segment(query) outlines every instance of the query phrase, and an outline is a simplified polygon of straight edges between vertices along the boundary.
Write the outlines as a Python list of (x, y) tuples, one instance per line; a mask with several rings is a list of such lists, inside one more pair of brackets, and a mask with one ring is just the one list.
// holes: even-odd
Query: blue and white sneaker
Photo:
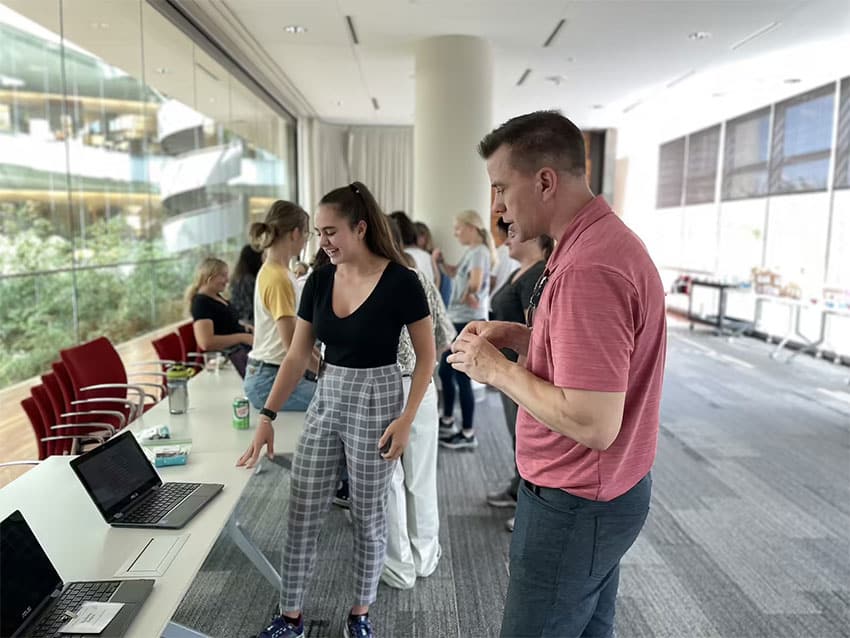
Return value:
[(373, 630), (368, 615), (362, 615), (354, 616), (349, 614), (346, 621), (343, 634), (344, 638), (374, 638)]
[(282, 616), (278, 616), (261, 632), (255, 638), (303, 638), (304, 632), (303, 616), (299, 618), (297, 625), (288, 620)]

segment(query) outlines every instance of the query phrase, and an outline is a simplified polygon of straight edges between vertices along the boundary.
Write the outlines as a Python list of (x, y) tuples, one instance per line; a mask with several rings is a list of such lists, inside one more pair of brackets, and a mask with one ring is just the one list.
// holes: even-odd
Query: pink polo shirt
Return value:
[(656, 450), (666, 345), (665, 298), (660, 277), (642, 242), (613, 212), (601, 195), (587, 204), (570, 224), (548, 262), (549, 276), (534, 314), (527, 368), (537, 376), (562, 388), (625, 393), (625, 405), (621, 429), (614, 443), (605, 451), (593, 450), (547, 428), (520, 407), (517, 422), (516, 457), (520, 475), (538, 486), (559, 488), (579, 497), (599, 501), (610, 501), (631, 489), (651, 469)]

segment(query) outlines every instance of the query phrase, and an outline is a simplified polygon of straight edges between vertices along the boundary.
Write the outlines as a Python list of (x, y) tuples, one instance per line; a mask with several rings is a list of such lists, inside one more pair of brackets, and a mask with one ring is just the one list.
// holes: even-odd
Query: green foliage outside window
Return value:
[(85, 243), (76, 248), (72, 241), (55, 233), (53, 224), (39, 215), (30, 204), (0, 204), (0, 345), (4, 354), (0, 359), (0, 388), (45, 372), (57, 357), (60, 349), (103, 335), (117, 344), (159, 327), (185, 318), (188, 314), (183, 302), (183, 292), (190, 282), (196, 266), (205, 254), (214, 254), (226, 260), (233, 258), (238, 242), (234, 239), (226, 244), (185, 252), (177, 256), (166, 253), (160, 239), (139, 239), (122, 214), (87, 225)]

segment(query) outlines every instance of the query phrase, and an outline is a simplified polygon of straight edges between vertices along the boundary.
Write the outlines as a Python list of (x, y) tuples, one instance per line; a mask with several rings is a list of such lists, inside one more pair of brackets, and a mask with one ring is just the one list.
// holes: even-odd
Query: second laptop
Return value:
[(128, 431), (112, 438), (102, 445), (72, 460), (70, 465), (107, 523), (116, 527), (144, 527), (176, 529), (182, 527), (202, 508), (223, 489), (223, 484), (163, 482), (132, 433)]

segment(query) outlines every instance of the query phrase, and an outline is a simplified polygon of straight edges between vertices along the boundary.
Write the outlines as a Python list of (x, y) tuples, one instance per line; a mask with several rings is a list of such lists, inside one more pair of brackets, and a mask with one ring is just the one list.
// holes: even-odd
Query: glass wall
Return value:
[(75, 0), (32, 2), (5, 0), (0, 5), (0, 341), (5, 356), (0, 360), (0, 387), (42, 372), (61, 348), (104, 334), (116, 343), (187, 316), (182, 297), (196, 264), (209, 253), (231, 260), (241, 247), (251, 215), (262, 215), (273, 199), (295, 197), (294, 120), (266, 102), (143, 0), (112, 2)]

